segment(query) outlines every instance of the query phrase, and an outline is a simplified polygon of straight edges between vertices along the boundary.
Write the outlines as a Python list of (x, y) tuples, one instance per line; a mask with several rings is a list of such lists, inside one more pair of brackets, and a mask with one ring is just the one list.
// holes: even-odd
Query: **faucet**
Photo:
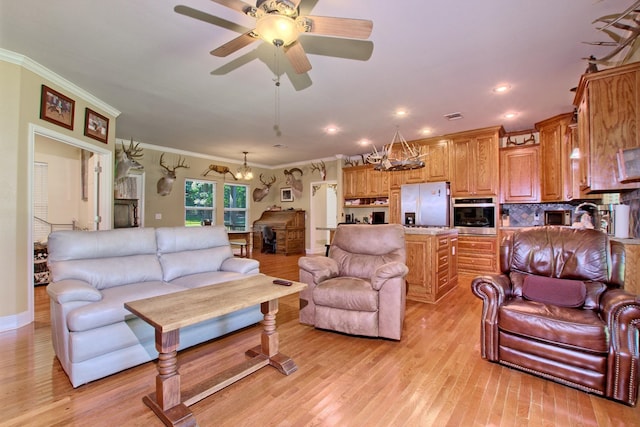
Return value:
[[(589, 202), (584, 202), (580, 204), (574, 209), (576, 214), (581, 211), (581, 210), (591, 214), (593, 219), (593, 223), (594, 229), (599, 230), (601, 229), (600, 213), (596, 204)], [(583, 209), (584, 207), (588, 207), (592, 208), (592, 212), (586, 209)]]

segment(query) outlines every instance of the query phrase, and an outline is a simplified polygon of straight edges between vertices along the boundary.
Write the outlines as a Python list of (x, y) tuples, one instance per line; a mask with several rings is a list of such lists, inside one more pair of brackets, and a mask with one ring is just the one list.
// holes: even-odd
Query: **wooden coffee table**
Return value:
[[(274, 277), (262, 275), (255, 275), (242, 279), (150, 298), (125, 303), (125, 308), (132, 312), (155, 328), (156, 348), (159, 354), (157, 365), (156, 392), (143, 397), (143, 402), (152, 409), (166, 426), (197, 426), (195, 417), (188, 407), (265, 366), (271, 365), (287, 376), (298, 369), (293, 360), (279, 352), (279, 341), (275, 318), (278, 310), (278, 298), (298, 292), (307, 287), (306, 283), (292, 282), (291, 287), (273, 284)], [(179, 344), (179, 329), (200, 322), (252, 306), (261, 303), (261, 310), (264, 316), (261, 344), (247, 351), (248, 359), (237, 365), (211, 377), (188, 389), (181, 391), (180, 376), (177, 367), (177, 351)]]

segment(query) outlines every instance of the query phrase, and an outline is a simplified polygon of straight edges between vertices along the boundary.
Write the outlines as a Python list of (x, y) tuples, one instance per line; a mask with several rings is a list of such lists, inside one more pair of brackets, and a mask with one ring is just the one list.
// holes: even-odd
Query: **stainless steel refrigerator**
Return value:
[(406, 184), (401, 186), (401, 220), (405, 226), (419, 226), (450, 227), (450, 190), (448, 182), (431, 182), (433, 183), (411, 184)]

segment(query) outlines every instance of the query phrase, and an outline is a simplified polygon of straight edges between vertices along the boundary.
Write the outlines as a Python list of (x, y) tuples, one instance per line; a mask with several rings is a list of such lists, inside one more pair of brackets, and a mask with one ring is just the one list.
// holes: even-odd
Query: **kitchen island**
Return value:
[(458, 280), (458, 267), (457, 263), (458, 243), (458, 230), (448, 228), (433, 228), (405, 227), (405, 237), (407, 257), (406, 263), (410, 271), (406, 277), (408, 288), (407, 298), (416, 301), (430, 303), (435, 303), (457, 286)]
[[(457, 286), (458, 278), (458, 233), (456, 229), (441, 227), (405, 227), (406, 264), (410, 270), (406, 277), (408, 288), (407, 298), (414, 301), (430, 303), (436, 302)], [(335, 228), (323, 227), (316, 227), (317, 230), (330, 231), (332, 240)]]

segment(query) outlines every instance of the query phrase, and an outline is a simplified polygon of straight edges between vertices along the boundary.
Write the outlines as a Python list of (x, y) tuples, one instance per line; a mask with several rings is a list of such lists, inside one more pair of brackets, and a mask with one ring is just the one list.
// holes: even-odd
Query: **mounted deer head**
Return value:
[(321, 163), (316, 164), (312, 162), (311, 165), (311, 171), (315, 171), (315, 170), (319, 171), (321, 177), (323, 181), (326, 180), (326, 167), (324, 161), (319, 162)]
[(263, 174), (260, 174), (260, 180), (265, 187), (259, 188), (255, 188), (252, 194), (254, 202), (259, 202), (263, 200), (269, 192), (270, 188), (276, 181), (276, 177), (272, 176), (269, 181), (270, 182), (265, 182), (263, 178)]
[(162, 153), (160, 159), (160, 166), (165, 169), (163, 170), (164, 176), (158, 180), (157, 185), (157, 193), (162, 196), (168, 195), (171, 193), (173, 184), (176, 178), (176, 169), (181, 168), (189, 168), (189, 166), (185, 164), (185, 160), (180, 157), (178, 159), (178, 163), (171, 168), (167, 167), (164, 163), (163, 159), (164, 153)]
[(303, 173), (301, 169), (297, 168), (293, 168), (289, 170), (284, 169), (284, 174), (286, 178), (286, 185), (291, 186), (293, 194), (296, 198), (300, 198), (302, 194), (303, 188), (303, 184), (300, 178), (296, 178), (293, 174), (295, 172), (299, 172), (301, 178), (302, 177)]
[(125, 144), (121, 143), (121, 149), (116, 149), (116, 161), (115, 182), (125, 179), (131, 169), (140, 170), (144, 168), (136, 159), (142, 158), (142, 148), (139, 148), (139, 143), (134, 144), (133, 137), (127, 149), (124, 145)]
[(228, 167), (219, 165), (211, 164), (210, 164), (206, 170), (202, 173), (202, 176), (206, 176), (210, 172), (215, 172), (224, 175), (228, 173), (229, 174), (230, 174), (233, 179), (237, 181), (237, 179), (233, 173), (232, 173)]

